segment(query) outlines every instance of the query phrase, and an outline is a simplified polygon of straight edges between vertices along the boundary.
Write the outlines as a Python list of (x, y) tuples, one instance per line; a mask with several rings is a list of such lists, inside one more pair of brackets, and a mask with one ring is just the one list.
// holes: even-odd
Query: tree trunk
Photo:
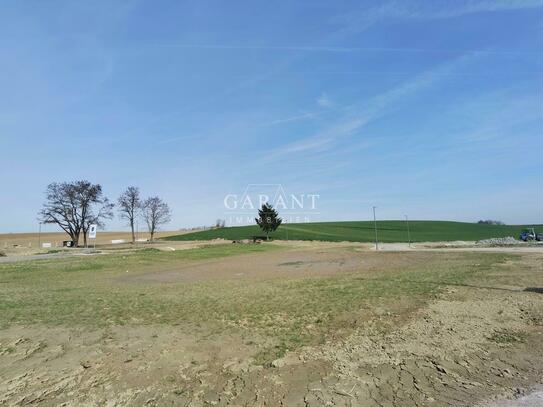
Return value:
[(79, 239), (79, 233), (75, 233), (70, 236), (73, 242), (74, 247), (78, 247)]
[(153, 229), (150, 233), (150, 242), (153, 242), (154, 238), (154, 231)]
[(266, 241), (269, 241), (269, 231), (266, 231)]
[(132, 244), (135, 244), (135, 237), (134, 226), (134, 222), (132, 218), (130, 222), (132, 237)]

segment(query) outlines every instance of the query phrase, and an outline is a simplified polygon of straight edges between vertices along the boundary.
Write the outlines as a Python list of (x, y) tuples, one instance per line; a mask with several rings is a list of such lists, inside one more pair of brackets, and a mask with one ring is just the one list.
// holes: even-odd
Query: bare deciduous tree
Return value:
[(109, 201), (109, 199), (105, 197), (101, 199), (101, 202), (96, 202), (97, 206), (95, 207), (90, 207), (87, 213), (86, 219), (82, 223), (82, 230), (84, 242), (84, 246), (87, 247), (87, 233), (89, 229), (91, 224), (96, 224), (98, 228), (104, 228), (105, 224), (105, 220), (113, 218), (113, 212), (114, 204)]
[(46, 193), (46, 200), (41, 211), (39, 213), (40, 221), (47, 223), (56, 224), (64, 230), (70, 237), (73, 241), (76, 247), (79, 243), (80, 234), (83, 233), (86, 246), (86, 234), (90, 225), (94, 223), (103, 228), (105, 219), (110, 219), (113, 215), (112, 211), (113, 205), (103, 194), (101, 185), (97, 184), (93, 184), (85, 180), (80, 181), (57, 183), (52, 183), (47, 186)]
[(160, 225), (168, 223), (171, 219), (171, 215), (169, 206), (163, 201), (158, 197), (150, 197), (145, 200), (142, 207), (143, 207), (142, 214), (143, 212), (143, 217), (147, 224), (149, 230), (150, 236), (150, 241), (153, 241), (155, 232), (159, 227)]
[(131, 229), (132, 239), (132, 243), (135, 244), (135, 237), (134, 226), (136, 219), (138, 215), (141, 210), (142, 204), (138, 187), (130, 186), (124, 191), (118, 199), (118, 202), (120, 217), (127, 220), (129, 225)]

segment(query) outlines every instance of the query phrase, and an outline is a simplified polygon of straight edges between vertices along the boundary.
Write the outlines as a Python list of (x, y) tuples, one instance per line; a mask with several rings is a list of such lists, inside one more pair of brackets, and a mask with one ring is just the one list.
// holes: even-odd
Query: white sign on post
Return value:
[(91, 224), (89, 227), (89, 238), (92, 239), (96, 239), (97, 227), (97, 225), (95, 224)]

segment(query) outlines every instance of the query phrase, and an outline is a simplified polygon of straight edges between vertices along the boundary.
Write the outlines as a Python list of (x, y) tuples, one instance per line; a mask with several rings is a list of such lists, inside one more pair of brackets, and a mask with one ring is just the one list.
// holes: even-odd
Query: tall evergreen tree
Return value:
[(254, 218), (256, 222), (262, 230), (262, 231), (266, 233), (266, 240), (269, 240), (269, 233), (274, 231), (281, 225), (282, 221), (277, 212), (270, 203), (264, 203), (261, 208), (258, 212), (258, 218)]

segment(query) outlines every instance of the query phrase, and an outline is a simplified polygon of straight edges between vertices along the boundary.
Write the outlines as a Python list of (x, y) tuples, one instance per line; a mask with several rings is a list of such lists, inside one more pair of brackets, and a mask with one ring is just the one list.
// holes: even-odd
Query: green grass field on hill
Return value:
[[(511, 236), (518, 238), (520, 232), (527, 226), (517, 225), (504, 225), (504, 226), (444, 221), (409, 221), (412, 242), (453, 241), (459, 240), (468, 241), (475, 241), (490, 238)], [(374, 225), (372, 221), (351, 221), (349, 222), (330, 222), (289, 224), (281, 225), (278, 230), (269, 236), (274, 239), (336, 241), (372, 242), (375, 238), (374, 233)], [(250, 226), (232, 227), (202, 231), (168, 237), (164, 240), (178, 240), (182, 241), (195, 240), (209, 240), (219, 238), (230, 240), (250, 239), (254, 236), (262, 236), (263, 234), (255, 224)], [(406, 221), (377, 221), (378, 233), (379, 242), (407, 242), (408, 238)], [(543, 225), (526, 225), (539, 231), (543, 232)]]

